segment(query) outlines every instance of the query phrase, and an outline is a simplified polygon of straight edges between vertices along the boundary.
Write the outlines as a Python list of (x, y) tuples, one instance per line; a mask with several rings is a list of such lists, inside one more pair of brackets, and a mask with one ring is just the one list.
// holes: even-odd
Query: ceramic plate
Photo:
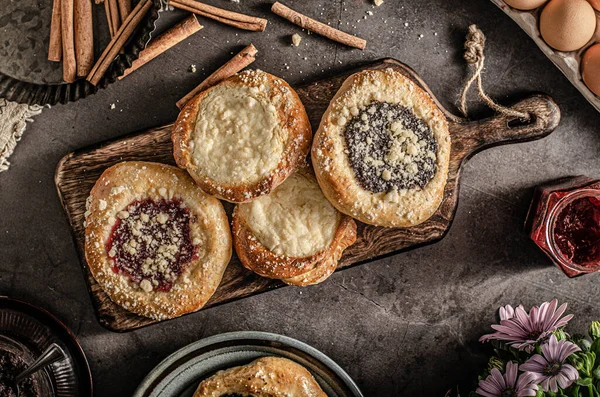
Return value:
[(52, 385), (48, 388), (55, 390), (51, 395), (63, 397), (92, 396), (92, 380), (89, 366), (84, 353), (78, 341), (71, 331), (55, 317), (45, 310), (25, 302), (6, 297), (0, 296), (0, 336), (5, 337), (17, 343), (28, 356), (35, 357), (42, 353), (51, 343), (58, 343), (66, 353), (66, 359), (57, 362), (48, 367), (45, 373), (47, 381)]
[(234, 332), (213, 336), (193, 343), (181, 349), (165, 359), (144, 379), (134, 394), (134, 397), (191, 397), (201, 381), (217, 371), (248, 363), (262, 356), (278, 356), (293, 360), (307, 368), (312, 374), (329, 397), (363, 397), (357, 386), (345, 371), (325, 354), (302, 342), (282, 335), (260, 332)]

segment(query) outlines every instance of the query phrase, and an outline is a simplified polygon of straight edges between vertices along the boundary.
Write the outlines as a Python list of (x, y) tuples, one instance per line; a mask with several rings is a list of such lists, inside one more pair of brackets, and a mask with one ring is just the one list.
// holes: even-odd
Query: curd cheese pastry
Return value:
[(349, 217), (336, 210), (324, 196), (310, 168), (302, 167), (272, 192), (248, 203), (238, 204), (234, 210), (232, 225), (235, 249), (243, 265), (247, 268), (264, 277), (280, 279), (289, 284), (303, 286), (319, 283), (329, 277), (335, 270), (344, 250), (356, 241), (356, 223)]
[(193, 397), (291, 397), (327, 397), (327, 395), (321, 388), (310, 372), (303, 366), (291, 360), (284, 358), (267, 356), (258, 359), (247, 365), (235, 367), (220, 371), (201, 382)]
[(232, 252), (231, 236), (227, 217), (220, 201), (202, 191), (185, 171), (168, 165), (146, 162), (123, 162), (108, 168), (94, 185), (87, 202), (85, 240), (85, 255), (89, 268), (97, 282), (113, 301), (131, 312), (158, 320), (176, 317), (200, 309), (213, 294), (219, 284)]
[(322, 119), (312, 145), (312, 161), (318, 181), (325, 195), (338, 210), (368, 224), (391, 227), (408, 227), (422, 223), (433, 215), (442, 201), (448, 172), (451, 141), (446, 118), (426, 92), (415, 83), (396, 70), (389, 68), (384, 70), (369, 70), (354, 74), (346, 80), (331, 102)]
[(310, 124), (304, 107), (295, 91), (282, 79), (264, 72), (257, 70), (239, 73), (204, 91), (190, 101), (182, 110), (174, 126), (172, 137), (176, 162), (182, 168), (186, 169), (204, 191), (217, 197), (232, 202), (245, 202), (268, 193), (284, 181), (303, 162), (309, 151), (312, 135)]

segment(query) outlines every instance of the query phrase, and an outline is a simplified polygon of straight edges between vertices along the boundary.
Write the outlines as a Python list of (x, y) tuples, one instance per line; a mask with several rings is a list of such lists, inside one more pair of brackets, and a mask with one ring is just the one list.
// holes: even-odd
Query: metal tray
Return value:
[[(81, 77), (71, 84), (62, 82), (62, 63), (48, 61), (47, 56), (50, 24), (53, 0), (21, 0), (7, 2), (0, 9), (0, 28), (2, 39), (0, 43), (0, 97), (16, 102), (43, 105), (51, 105), (79, 100), (95, 93), (100, 89), (115, 81), (131, 64), (139, 55), (149, 41), (161, 8), (162, 0), (153, 0), (153, 6), (143, 19), (124, 48), (124, 53), (117, 56), (97, 86), (94, 86)], [(103, 6), (94, 4), (93, 9), (95, 55), (97, 60), (110, 39)]]
[(502, 0), (490, 0), (500, 9), (512, 19), (529, 35), (542, 51), (559, 69), (591, 104), (600, 112), (600, 98), (587, 88), (581, 76), (580, 64), (582, 56), (589, 47), (594, 44), (600, 42), (600, 14), (596, 12), (598, 20), (595, 34), (589, 42), (582, 48), (576, 51), (566, 52), (556, 51), (545, 43), (539, 31), (539, 17), (544, 5), (538, 8), (530, 11), (523, 11), (517, 10), (509, 6)]

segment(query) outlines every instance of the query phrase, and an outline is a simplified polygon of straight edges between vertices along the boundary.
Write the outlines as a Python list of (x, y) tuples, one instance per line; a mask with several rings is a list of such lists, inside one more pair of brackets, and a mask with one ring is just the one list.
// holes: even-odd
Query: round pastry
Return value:
[(331, 102), (323, 117), (312, 146), (312, 160), (317, 179), (325, 195), (338, 210), (368, 224), (391, 227), (409, 227), (423, 222), (432, 216), (442, 201), (447, 177), (451, 142), (446, 118), (425, 91), (398, 71), (389, 68), (384, 70), (372, 70), (356, 73), (346, 80)]
[(193, 397), (228, 397), (232, 396), (255, 397), (327, 397), (310, 372), (300, 364), (285, 358), (267, 356), (258, 359), (245, 366), (235, 367), (220, 371), (201, 382)]
[(199, 94), (183, 108), (174, 126), (172, 136), (175, 158), (178, 165), (188, 171), (192, 177), (205, 192), (230, 202), (245, 202), (270, 192), (292, 174), (308, 154), (312, 137), (311, 127), (303, 105), (295, 92), (284, 80), (264, 72), (257, 70), (242, 72)]
[(114, 302), (135, 313), (158, 320), (176, 317), (200, 309), (214, 293), (230, 260), (232, 249), (228, 220), (221, 202), (203, 192), (185, 172), (175, 167), (150, 162), (123, 162), (108, 168), (101, 176), (92, 189), (87, 204), (85, 227), (85, 254), (88, 265), (96, 281)]
[(248, 203), (238, 204), (234, 210), (232, 225), (235, 249), (243, 265), (247, 268), (264, 277), (280, 279), (289, 284), (304, 286), (321, 282), (334, 272), (344, 249), (353, 244), (356, 239), (356, 223), (349, 217), (336, 210), (324, 196), (310, 168), (302, 167), (271, 193)]

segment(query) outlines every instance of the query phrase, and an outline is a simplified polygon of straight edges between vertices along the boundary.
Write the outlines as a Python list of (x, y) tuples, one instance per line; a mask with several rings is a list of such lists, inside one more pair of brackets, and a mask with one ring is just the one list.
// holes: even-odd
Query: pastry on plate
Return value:
[(184, 171), (172, 166), (147, 162), (123, 162), (106, 169), (92, 189), (88, 199), (85, 224), (85, 255), (89, 268), (97, 282), (113, 301), (129, 311), (158, 320), (176, 317), (200, 309), (213, 294), (219, 284), (232, 252), (231, 236), (227, 217), (220, 201), (202, 191)]
[(448, 172), (451, 143), (446, 118), (426, 92), (415, 83), (396, 70), (389, 68), (384, 70), (368, 70), (351, 75), (343, 84), (331, 102), (322, 119), (312, 145), (312, 160), (317, 178), (327, 198), (340, 211), (368, 224), (391, 227), (408, 227), (422, 223), (433, 215), (442, 201)]
[(271, 193), (250, 202), (238, 204), (234, 210), (232, 226), (235, 249), (243, 265), (247, 268), (264, 277), (280, 279), (289, 284), (303, 286), (319, 283), (323, 281), (333, 273), (344, 250), (356, 241), (356, 223), (349, 217), (336, 210), (322, 193), (312, 171), (308, 166), (303, 166)]
[(227, 396), (260, 397), (327, 397), (310, 372), (300, 364), (285, 358), (267, 356), (258, 359), (247, 365), (235, 367), (220, 371), (201, 382), (193, 397), (223, 397)]
[(217, 197), (232, 202), (245, 202), (268, 193), (284, 181), (303, 162), (309, 151), (312, 135), (310, 124), (304, 107), (295, 91), (282, 79), (258, 70), (237, 74), (202, 92), (190, 101), (182, 110), (173, 128), (172, 137), (176, 162), (182, 168), (186, 169), (204, 191)]

